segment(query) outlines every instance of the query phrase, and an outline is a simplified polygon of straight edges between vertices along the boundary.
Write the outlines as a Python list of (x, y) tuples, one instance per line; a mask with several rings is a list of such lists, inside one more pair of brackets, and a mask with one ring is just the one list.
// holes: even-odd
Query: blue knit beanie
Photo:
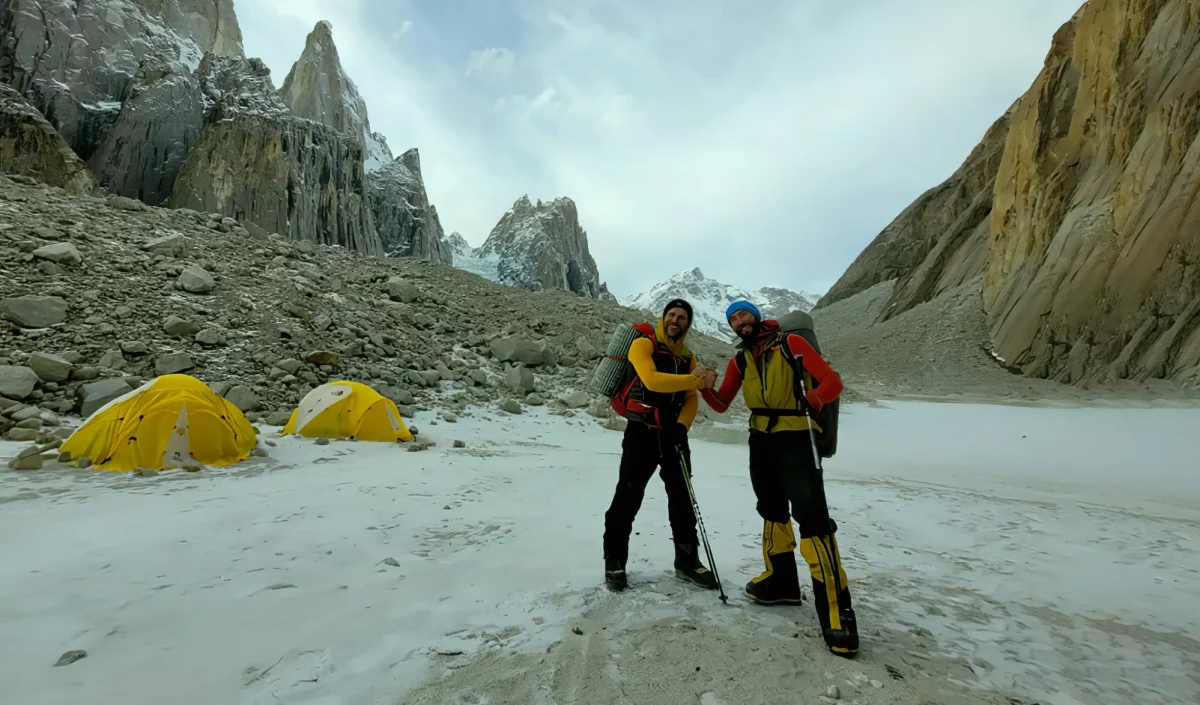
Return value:
[(762, 317), (760, 310), (753, 304), (747, 301), (741, 300), (733, 302), (727, 309), (726, 316), (727, 322), (733, 314), (738, 311), (748, 311), (761, 323)]

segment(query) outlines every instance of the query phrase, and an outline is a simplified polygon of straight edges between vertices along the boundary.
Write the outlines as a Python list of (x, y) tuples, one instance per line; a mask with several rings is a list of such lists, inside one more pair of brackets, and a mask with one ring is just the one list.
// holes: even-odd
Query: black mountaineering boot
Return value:
[(614, 559), (605, 558), (605, 583), (610, 590), (619, 592), (625, 590), (627, 586), (627, 578), (624, 564)]
[(836, 540), (832, 533), (822, 536), (802, 539), (801, 551), (809, 565), (814, 593), (814, 602), (822, 629), (823, 637), (832, 653), (847, 658), (853, 658), (858, 654), (859, 642), (856, 620), (847, 583), (847, 577), (841, 566)]
[(766, 605), (798, 605), (802, 603), (802, 593), (800, 588), (794, 551), (796, 544), (790, 521), (786, 523), (765, 521), (764, 526), (763, 547), (766, 571), (745, 585), (744, 594), (755, 603)]
[(719, 586), (712, 572), (705, 567), (700, 561), (697, 554), (698, 547), (694, 544), (676, 544), (676, 551), (674, 564), (676, 576), (708, 589), (717, 589)]

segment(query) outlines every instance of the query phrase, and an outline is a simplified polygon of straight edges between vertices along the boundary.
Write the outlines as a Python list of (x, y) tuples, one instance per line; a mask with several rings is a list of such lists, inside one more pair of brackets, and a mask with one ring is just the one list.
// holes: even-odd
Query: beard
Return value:
[(746, 330), (745, 327), (737, 332), (737, 336), (746, 343), (751, 343), (756, 340), (760, 331), (761, 324), (756, 322), (750, 326), (748, 332), (742, 332)]

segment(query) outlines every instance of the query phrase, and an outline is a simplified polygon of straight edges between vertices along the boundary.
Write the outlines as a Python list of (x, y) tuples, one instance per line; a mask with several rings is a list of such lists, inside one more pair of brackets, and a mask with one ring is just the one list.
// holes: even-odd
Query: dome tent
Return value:
[(69, 455), (68, 463), (75, 463), (86, 456), (98, 470), (129, 471), (140, 469), (156, 470), (199, 465), (224, 466), (248, 459), (257, 442), (256, 431), (238, 408), (214, 392), (200, 380), (182, 373), (161, 376), (98, 409), (63, 444), (59, 450)]
[(281, 433), (285, 435), (297, 434), (307, 437), (340, 438), (348, 437), (357, 440), (383, 442), (412, 441), (412, 436), (403, 421), (395, 404), (367, 385), (350, 381), (336, 381), (319, 386), (304, 396)]

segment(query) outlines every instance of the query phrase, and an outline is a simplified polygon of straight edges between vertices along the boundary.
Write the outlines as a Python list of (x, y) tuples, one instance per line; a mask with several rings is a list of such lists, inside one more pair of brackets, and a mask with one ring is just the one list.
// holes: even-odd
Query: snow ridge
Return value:
[(810, 311), (820, 296), (776, 287), (765, 287), (752, 291), (707, 278), (698, 267), (678, 273), (644, 292), (623, 298), (620, 303), (625, 306), (659, 315), (666, 303), (675, 298), (684, 298), (692, 304), (694, 311), (694, 330), (725, 339), (733, 338), (723, 314), (731, 302), (742, 299), (755, 303), (766, 317), (774, 318), (795, 310)]

